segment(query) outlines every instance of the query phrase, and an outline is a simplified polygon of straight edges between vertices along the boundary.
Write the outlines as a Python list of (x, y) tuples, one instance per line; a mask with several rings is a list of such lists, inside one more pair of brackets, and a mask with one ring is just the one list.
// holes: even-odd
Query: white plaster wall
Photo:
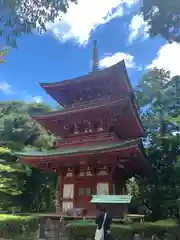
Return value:
[(107, 183), (98, 183), (97, 186), (97, 194), (100, 195), (109, 195), (109, 184)]

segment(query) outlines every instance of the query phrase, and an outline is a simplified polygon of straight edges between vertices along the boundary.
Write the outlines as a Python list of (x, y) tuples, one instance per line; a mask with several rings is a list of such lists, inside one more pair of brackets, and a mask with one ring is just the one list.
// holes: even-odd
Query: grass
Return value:
[(17, 222), (17, 221), (19, 222), (30, 221), (34, 219), (34, 217), (30, 216), (21, 216), (17, 215), (5, 214), (0, 214), (0, 224), (3, 222), (13, 222), (13, 221)]

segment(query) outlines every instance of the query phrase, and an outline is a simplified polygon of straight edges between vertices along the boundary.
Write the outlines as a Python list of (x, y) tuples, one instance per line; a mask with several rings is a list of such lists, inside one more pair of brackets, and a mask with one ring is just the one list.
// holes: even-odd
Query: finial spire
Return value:
[(96, 72), (98, 69), (99, 62), (98, 59), (98, 53), (97, 46), (97, 42), (98, 41), (94, 40), (93, 55), (93, 61), (92, 68), (92, 72)]

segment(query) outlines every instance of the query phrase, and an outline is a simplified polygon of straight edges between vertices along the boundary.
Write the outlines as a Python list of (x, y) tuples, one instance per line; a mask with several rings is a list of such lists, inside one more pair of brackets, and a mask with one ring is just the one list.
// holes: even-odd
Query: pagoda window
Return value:
[(68, 126), (66, 125), (64, 125), (64, 129), (67, 130), (68, 130)]
[(92, 132), (91, 128), (91, 124), (88, 120), (84, 120), (83, 122), (84, 128), (84, 133), (87, 133)]
[(117, 132), (115, 131), (115, 127), (114, 126), (110, 126), (108, 130), (108, 132), (113, 133)]
[(92, 89), (88, 87), (89, 88), (84, 89), (84, 94), (86, 97), (86, 99), (91, 99), (92, 97)]
[(94, 128), (96, 132), (99, 126), (99, 122), (97, 120), (94, 124)]
[(72, 126), (70, 133), (76, 135), (78, 135), (80, 132), (80, 125), (78, 124), (76, 124)]
[(74, 131), (75, 129), (74, 134), (79, 134), (79, 128), (78, 124), (75, 124), (74, 129)]
[(86, 174), (86, 176), (92, 176), (92, 168), (88, 166)]
[(96, 175), (102, 175), (100, 176), (104, 175), (108, 175), (107, 174), (106, 170), (100, 170), (98, 174)]
[(88, 99), (92, 99), (93, 97), (94, 96), (90, 95), (89, 94)]
[(91, 194), (91, 188), (85, 188), (85, 192), (86, 196), (90, 196)]
[(91, 196), (92, 191), (91, 188), (79, 188), (79, 192), (78, 195), (81, 196)]
[(109, 184), (104, 182), (105, 183), (97, 183), (97, 194), (102, 195), (108, 195), (109, 193)]
[(85, 195), (84, 194), (84, 188), (79, 188), (79, 196)]
[(81, 101), (85, 99), (86, 97), (86, 91), (85, 93), (84, 89), (83, 89), (79, 91), (79, 98), (77, 98)]
[(80, 171), (79, 176), (85, 176), (85, 172), (81, 172)]
[(93, 132), (91, 128), (91, 122), (87, 123), (89, 124), (88, 129), (89, 127), (89, 132)]
[(108, 99), (111, 100), (112, 100), (113, 96), (111, 92), (109, 92), (108, 95)]
[(103, 132), (104, 130), (103, 125), (103, 121), (101, 119), (98, 124), (97, 132), (98, 131), (99, 132)]
[(70, 134), (73, 134), (75, 130), (75, 129), (74, 125), (73, 125), (70, 130)]

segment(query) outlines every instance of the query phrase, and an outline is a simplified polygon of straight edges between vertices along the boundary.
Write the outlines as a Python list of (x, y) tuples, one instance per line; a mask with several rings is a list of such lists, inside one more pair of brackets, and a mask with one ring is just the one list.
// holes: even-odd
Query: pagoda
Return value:
[(85, 209), (88, 216), (95, 214), (96, 209), (95, 204), (92, 204), (92, 195), (96, 200), (98, 196), (106, 196), (111, 198), (121, 196), (127, 197), (126, 182), (130, 177), (138, 175), (142, 177), (146, 175), (148, 167), (140, 138), (143, 136), (143, 130), (141, 122), (137, 112), (137, 107), (131, 85), (129, 81), (124, 60), (103, 70), (98, 70), (98, 59), (96, 42), (94, 42), (92, 72), (86, 75), (69, 80), (53, 83), (41, 83), (41, 87), (55, 100), (63, 107), (62, 110), (38, 116), (31, 116), (46, 129), (56, 135), (59, 139), (54, 150), (49, 150), (41, 152), (26, 153), (22, 152), (16, 153), (20, 161), (47, 172), (54, 172), (60, 178), (59, 203), (61, 212), (67, 212), (71, 209)]

